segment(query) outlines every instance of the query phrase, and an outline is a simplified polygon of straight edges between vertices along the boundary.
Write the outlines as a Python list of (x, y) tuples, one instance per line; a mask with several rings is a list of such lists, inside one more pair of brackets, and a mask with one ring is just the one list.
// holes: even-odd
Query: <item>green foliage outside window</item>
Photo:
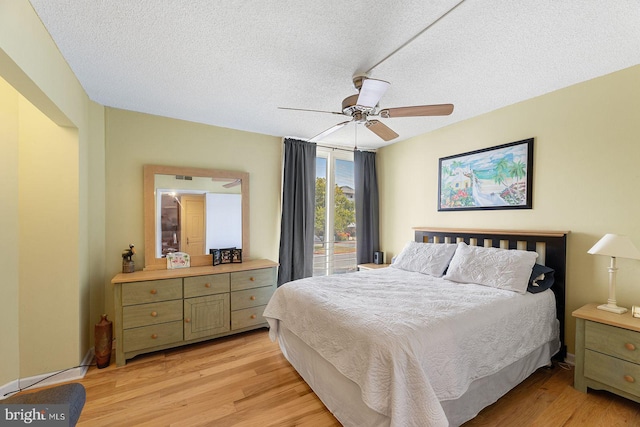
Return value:
[[(334, 198), (335, 202), (335, 215), (334, 222), (335, 240), (348, 240), (355, 237), (355, 229), (349, 226), (355, 224), (355, 202), (347, 197), (341, 188), (336, 185)], [(315, 234), (323, 241), (327, 240), (324, 235), (325, 234), (326, 212), (326, 178), (316, 178), (315, 205)]]

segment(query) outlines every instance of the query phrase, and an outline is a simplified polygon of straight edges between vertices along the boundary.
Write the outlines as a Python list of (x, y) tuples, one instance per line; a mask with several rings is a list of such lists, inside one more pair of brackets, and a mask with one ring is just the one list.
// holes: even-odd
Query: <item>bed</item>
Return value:
[(458, 426), (476, 416), (479, 411), (494, 402), (540, 367), (548, 365), (552, 357), (564, 358), (564, 320), (566, 232), (502, 231), (416, 228), (414, 241), (408, 242), (391, 267), (348, 274), (308, 278), (287, 283), (277, 289), (265, 310), (272, 340), (277, 340), (284, 355), (337, 419), (346, 426)]

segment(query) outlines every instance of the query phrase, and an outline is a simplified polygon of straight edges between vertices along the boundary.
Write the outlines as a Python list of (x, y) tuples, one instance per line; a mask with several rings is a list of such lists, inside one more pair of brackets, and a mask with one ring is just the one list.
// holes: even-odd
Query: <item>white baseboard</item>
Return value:
[(567, 353), (565, 358), (565, 362), (573, 366), (575, 366), (575, 354)]
[(0, 401), (20, 391), (27, 388), (33, 389), (65, 382), (81, 379), (85, 376), (89, 365), (91, 364), (94, 356), (94, 348), (91, 348), (87, 353), (79, 366), (65, 370), (14, 380), (0, 387)]

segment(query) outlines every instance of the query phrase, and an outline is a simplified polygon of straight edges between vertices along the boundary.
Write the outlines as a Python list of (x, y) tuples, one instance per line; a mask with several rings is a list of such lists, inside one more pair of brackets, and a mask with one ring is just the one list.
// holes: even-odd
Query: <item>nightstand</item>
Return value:
[(571, 313), (576, 319), (576, 337), (574, 387), (578, 390), (586, 393), (588, 388), (606, 390), (640, 403), (640, 318), (633, 318), (630, 312), (619, 314), (612, 313), (597, 309), (597, 304), (589, 304)]
[(359, 271), (370, 270), (371, 270), (388, 267), (391, 264), (381, 264), (367, 263), (365, 264), (360, 264), (357, 266)]

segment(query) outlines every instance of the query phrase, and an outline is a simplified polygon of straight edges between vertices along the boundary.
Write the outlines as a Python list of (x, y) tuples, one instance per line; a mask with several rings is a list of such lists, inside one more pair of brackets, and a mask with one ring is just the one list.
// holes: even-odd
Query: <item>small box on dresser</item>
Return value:
[(640, 319), (632, 317), (631, 313), (618, 314), (596, 309), (598, 304), (588, 304), (571, 313), (576, 319), (576, 337), (574, 387), (578, 390), (586, 393), (588, 388), (604, 390), (611, 392), (640, 403)]

